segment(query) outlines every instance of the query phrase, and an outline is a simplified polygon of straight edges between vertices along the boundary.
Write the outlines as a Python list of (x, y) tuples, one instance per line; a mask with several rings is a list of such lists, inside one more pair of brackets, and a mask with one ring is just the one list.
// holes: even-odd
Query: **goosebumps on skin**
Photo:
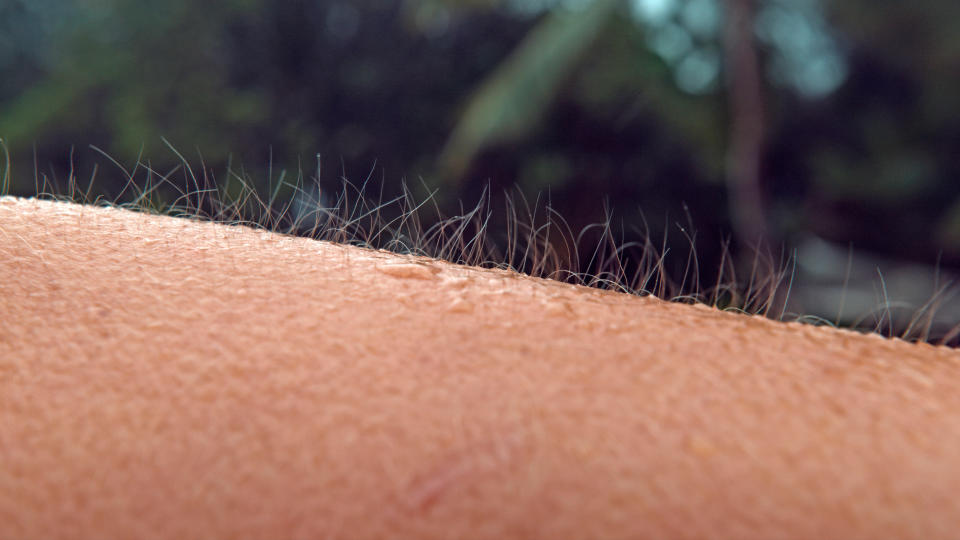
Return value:
[(234, 227), (112, 209), (0, 197), (0, 538), (304, 538), (518, 539), (531, 538), (845, 538), (955, 539), (960, 521), (960, 353), (954, 350), (717, 311), (535, 279), (504, 271), (479, 269)]

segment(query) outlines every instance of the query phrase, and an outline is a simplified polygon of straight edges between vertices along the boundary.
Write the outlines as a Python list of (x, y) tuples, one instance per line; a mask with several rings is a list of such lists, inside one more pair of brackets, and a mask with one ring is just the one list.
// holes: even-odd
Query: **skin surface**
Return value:
[(960, 353), (953, 350), (664, 302), (520, 276), (228, 226), (108, 209), (5, 197), (0, 206), (0, 538), (304, 538), (580, 538), (846, 538), (956, 538), (960, 525)]

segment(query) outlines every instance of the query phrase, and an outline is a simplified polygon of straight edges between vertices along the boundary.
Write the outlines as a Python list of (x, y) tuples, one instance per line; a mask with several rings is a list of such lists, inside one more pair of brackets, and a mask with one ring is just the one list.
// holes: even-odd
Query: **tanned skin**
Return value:
[(960, 353), (947, 348), (740, 315), (520, 276), (222, 225), (102, 208), (6, 197), (0, 208), (0, 538), (284, 539), (289, 538), (529, 539), (702, 538), (732, 539), (819, 538), (956, 539), (960, 525)]

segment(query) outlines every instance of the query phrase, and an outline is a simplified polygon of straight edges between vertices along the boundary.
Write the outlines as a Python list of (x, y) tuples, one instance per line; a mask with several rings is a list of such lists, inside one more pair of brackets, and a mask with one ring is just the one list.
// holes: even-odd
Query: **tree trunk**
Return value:
[(727, 0), (725, 47), (728, 100), (731, 130), (727, 158), (726, 171), (731, 215), (736, 235), (741, 242), (758, 245), (766, 239), (767, 229), (760, 179), (760, 173), (765, 125), (762, 86), (758, 56), (754, 39), (754, 9), (753, 0)]

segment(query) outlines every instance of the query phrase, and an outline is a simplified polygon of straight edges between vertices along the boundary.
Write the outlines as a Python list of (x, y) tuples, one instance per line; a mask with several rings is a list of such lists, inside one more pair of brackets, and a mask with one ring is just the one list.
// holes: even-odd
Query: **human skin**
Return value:
[(0, 206), (0, 538), (351, 538), (607, 538), (845, 538), (956, 538), (960, 525), (960, 353), (952, 349), (736, 314), (521, 276), (223, 225), (89, 206), (5, 197)]

